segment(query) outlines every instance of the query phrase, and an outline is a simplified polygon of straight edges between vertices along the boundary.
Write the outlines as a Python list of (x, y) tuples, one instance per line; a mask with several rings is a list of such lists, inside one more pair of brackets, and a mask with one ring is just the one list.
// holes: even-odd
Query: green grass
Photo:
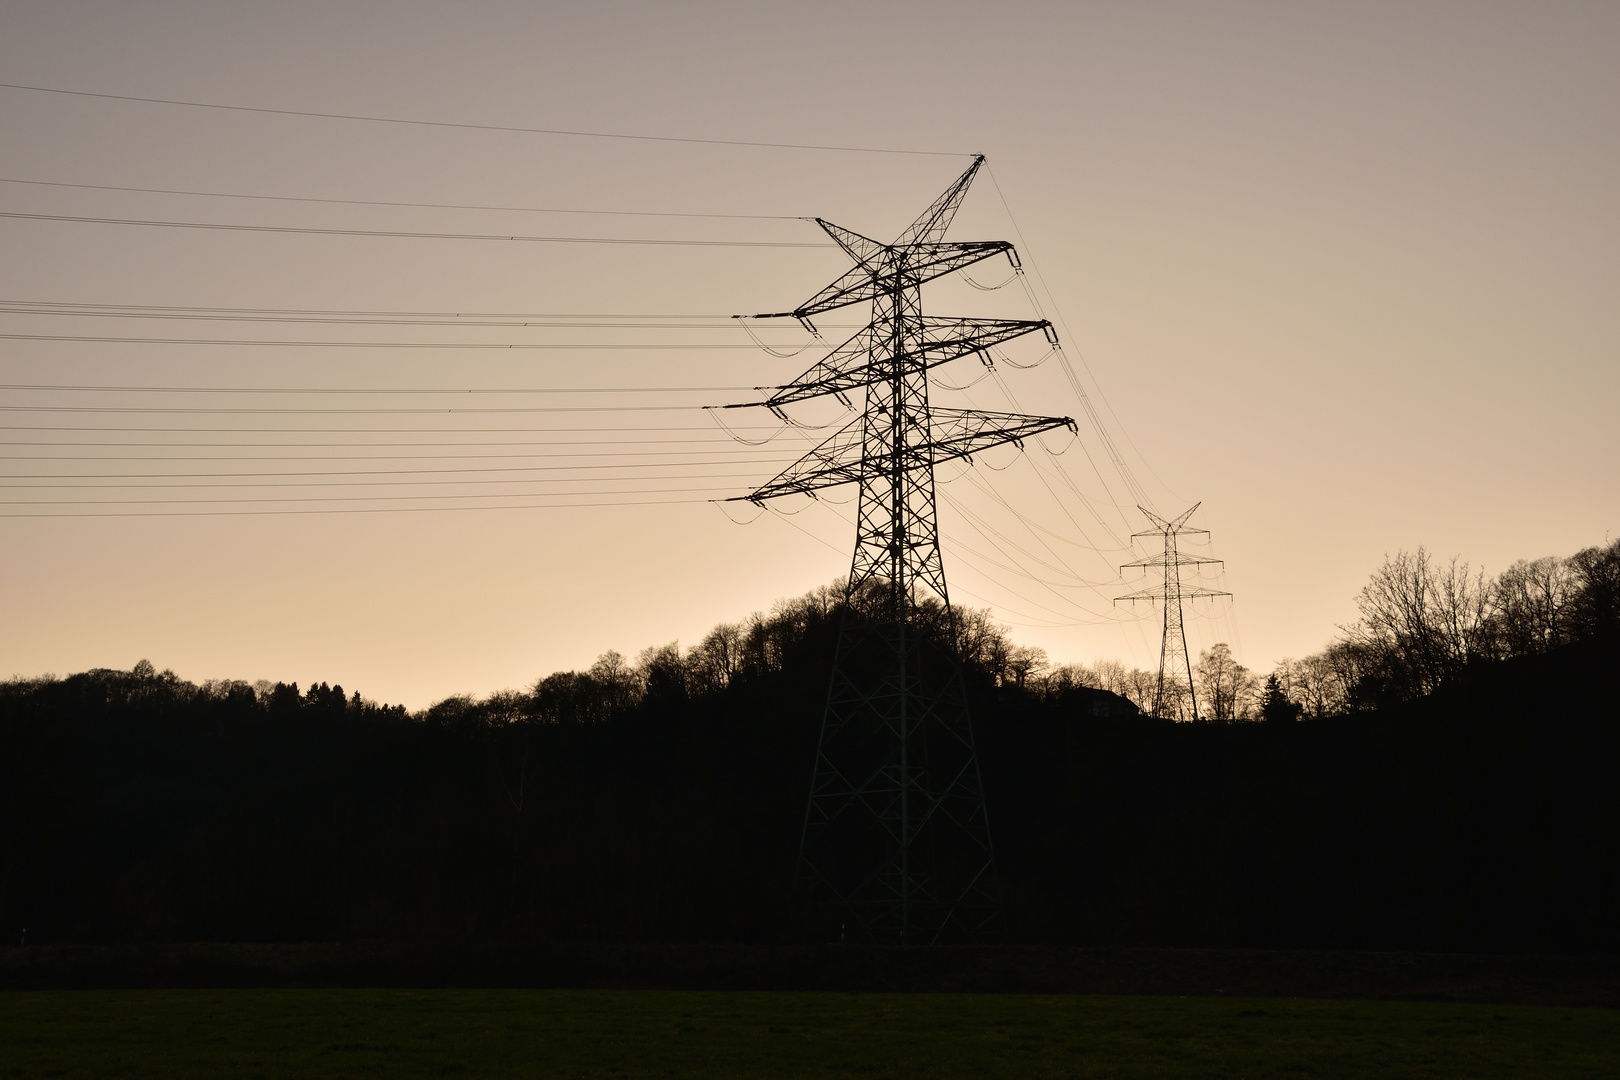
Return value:
[(1320, 1000), (1062, 996), (500, 990), (191, 990), (0, 992), (0, 1077), (392, 1077), (1175, 1077), (1620, 1077), (1620, 1010)]

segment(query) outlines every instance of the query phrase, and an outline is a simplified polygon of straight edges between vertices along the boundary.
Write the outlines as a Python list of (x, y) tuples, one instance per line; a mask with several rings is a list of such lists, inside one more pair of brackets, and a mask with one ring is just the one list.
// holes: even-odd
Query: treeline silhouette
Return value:
[[(190, 683), (150, 665), (0, 683), (0, 934), (32, 941), (351, 941), (355, 940), (794, 941), (820, 933), (793, 898), (791, 875), (843, 597), (833, 585), (711, 634), (686, 651), (672, 644), (541, 679), (529, 690), (447, 699), (415, 715), (330, 685)], [(1340, 696), (1314, 699), (1277, 676), (1254, 709), (1225, 704), (1202, 724), (1150, 719), (1107, 685), (1118, 665), (1049, 667), (1035, 650), (1019, 649), (985, 611), (961, 611), (954, 631), (937, 605), (918, 610), (916, 631), (956, 642), (969, 684), (1012, 939), (1075, 944), (1612, 952), (1620, 945), (1620, 711), (1613, 696), (1620, 652), (1620, 544), (1557, 561), (1556, 576), (1524, 563), (1492, 582), (1418, 555), (1391, 558), (1363, 592), (1362, 620), (1331, 648), (1357, 651)]]
[(1274, 673), (1276, 686), (1305, 713), (1315, 716), (1361, 711), (1418, 700), (1473, 670), (1508, 659), (1546, 655), (1577, 641), (1620, 635), (1620, 541), (1605, 547), (1587, 548), (1567, 558), (1554, 556), (1517, 562), (1494, 578), (1456, 557), (1440, 562), (1423, 548), (1389, 557), (1356, 598), (1361, 618), (1320, 652), (1298, 661), (1284, 660)]
[[(1202, 652), (1192, 672), (1199, 721), (1220, 722), (1326, 716), (1367, 711), (1420, 699), (1468, 672), (1502, 660), (1545, 654), (1577, 641), (1620, 634), (1620, 543), (1585, 549), (1572, 556), (1521, 560), (1494, 578), (1455, 557), (1442, 563), (1423, 548), (1390, 556), (1355, 598), (1361, 617), (1319, 652), (1299, 660), (1283, 659), (1264, 680), (1235, 659), (1228, 645), (1221, 642)], [(1127, 698), (1144, 711), (1152, 711), (1157, 675), (1114, 662), (1049, 667), (1041, 650), (1013, 650), (1025, 666), (1024, 678), (1046, 687), (1076, 684), (1106, 688)], [(1183, 677), (1167, 685), (1164, 713), (1190, 715), (1187, 683)]]

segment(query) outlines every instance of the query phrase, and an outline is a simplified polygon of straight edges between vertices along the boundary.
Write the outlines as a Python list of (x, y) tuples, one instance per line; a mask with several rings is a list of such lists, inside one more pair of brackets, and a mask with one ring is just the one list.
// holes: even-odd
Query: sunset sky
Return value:
[[(808, 217), (890, 240), (981, 152), (989, 158), (949, 236), (1015, 242), (1028, 273), (996, 291), (943, 282), (924, 293), (929, 313), (1054, 319), (1065, 353), (1020, 342), (991, 379), (970, 359), (938, 372), (939, 404), (1075, 416), (1080, 434), (940, 469), (941, 517), (953, 601), (986, 608), (1056, 660), (1157, 664), (1158, 611), (1111, 602), (1144, 583), (1116, 568), (1143, 555), (1132, 483), (1166, 516), (1191, 506), (1224, 570), (1202, 583), (1234, 594), (1189, 612), (1191, 648), (1226, 640), (1252, 669), (1316, 650), (1355, 616), (1354, 595), (1385, 554), (1420, 545), (1488, 568), (1601, 543), (1620, 533), (1620, 8), (1613, 4), (104, 4), (0, 2), (0, 156), (0, 677), (152, 663), (186, 677), (326, 681), (416, 708), (458, 691), (481, 694), (705, 631), (837, 578), (849, 568), (852, 505), (813, 501), (768, 512), (710, 504), (763, 483), (827, 431), (782, 431), (763, 410), (727, 411), (736, 442), (700, 406), (749, 401), (817, 359), (761, 352), (730, 314), (792, 309), (849, 266)], [(798, 350), (808, 336), (792, 324), (756, 330), (778, 352)], [(825, 319), (834, 344), (865, 318), (853, 309)], [(805, 409), (803, 424), (842, 422), (834, 407)], [(987, 287), (1008, 276), (999, 262), (970, 272)]]

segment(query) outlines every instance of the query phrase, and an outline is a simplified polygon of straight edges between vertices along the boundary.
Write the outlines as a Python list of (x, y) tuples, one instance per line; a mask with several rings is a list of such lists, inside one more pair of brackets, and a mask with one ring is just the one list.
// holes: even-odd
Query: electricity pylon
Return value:
[(794, 310), (754, 317), (793, 317), (815, 332), (812, 316), (858, 303), (871, 302), (871, 322), (798, 378), (771, 391), (763, 404), (780, 414), (787, 403), (865, 391), (861, 415), (744, 499), (761, 505), (768, 499), (851, 483), (859, 485), (857, 532), (838, 643), (803, 828), (797, 878), (811, 900), (872, 942), (906, 945), (999, 937), (1002, 924), (991, 837), (940, 549), (934, 486), (935, 465), (1075, 423), (1066, 418), (936, 408), (929, 404), (928, 369), (976, 353), (988, 367), (990, 346), (1038, 331), (1057, 344), (1048, 321), (926, 317), (921, 312), (921, 285), (998, 254), (1019, 265), (1010, 242), (946, 242), (943, 237), (984, 158), (980, 157), (890, 245), (815, 218), (857, 265)]
[(1162, 580), (1158, 587), (1145, 589), (1116, 598), (1116, 602), (1145, 600), (1160, 602), (1163, 609), (1163, 631), (1160, 660), (1153, 709), (1154, 717), (1183, 719), (1183, 696), (1179, 691), (1181, 677), (1185, 672), (1186, 702), (1191, 706), (1187, 719), (1198, 719), (1196, 693), (1184, 631), (1182, 600), (1231, 595), (1225, 592), (1182, 583), (1179, 573), (1182, 567), (1222, 563), (1218, 560), (1185, 554), (1178, 550), (1177, 537), (1192, 534), (1208, 534), (1208, 530), (1186, 528), (1185, 523), (1202, 503), (1197, 503), (1174, 520), (1167, 520), (1142, 507), (1137, 506), (1155, 528), (1134, 534), (1132, 538), (1163, 537), (1163, 553), (1123, 565), (1120, 569), (1153, 568), (1162, 571)]

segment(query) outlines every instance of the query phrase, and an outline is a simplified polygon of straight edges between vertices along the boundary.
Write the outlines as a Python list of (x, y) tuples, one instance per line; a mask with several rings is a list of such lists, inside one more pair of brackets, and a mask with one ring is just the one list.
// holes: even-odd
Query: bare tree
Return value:
[(1344, 674), (1345, 664), (1335, 662), (1333, 651), (1344, 647), (1336, 644), (1318, 653), (1296, 660), (1285, 659), (1278, 664), (1276, 672), (1281, 689), (1290, 700), (1301, 707), (1305, 715), (1317, 718), (1344, 713), (1348, 708), (1352, 682), (1347, 682)]
[(743, 668), (745, 657), (745, 629), (739, 624), (720, 624), (708, 633), (701, 643), (691, 648), (686, 663), (695, 688), (700, 693), (721, 691), (727, 687)]
[(1571, 608), (1579, 591), (1579, 574), (1572, 561), (1555, 557), (1547, 557), (1531, 561), (1521, 560), (1506, 570), (1496, 581), (1492, 598), (1493, 627), (1500, 652), (1510, 656), (1545, 653), (1567, 643), (1571, 636)]
[(488, 724), (495, 726), (504, 726), (522, 721), (528, 714), (532, 699), (529, 695), (517, 690), (502, 690), (493, 692), (487, 696), (481, 704)]
[(1102, 688), (1093, 671), (1082, 664), (1069, 663), (1051, 666), (1041, 679), (1043, 692), (1046, 696), (1054, 698), (1078, 688)]
[[(1122, 689), (1118, 691), (1144, 714), (1152, 714), (1158, 689), (1157, 673), (1138, 668), (1133, 668), (1124, 674)], [(1179, 713), (1181, 700), (1185, 695), (1185, 686), (1178, 680), (1166, 680), (1166, 697), (1172, 700), (1174, 714)]]
[(1421, 546), (1415, 553), (1399, 552), (1373, 574), (1356, 599), (1362, 620), (1347, 629), (1347, 640), (1362, 649), (1385, 693), (1402, 699), (1426, 695), (1473, 660), (1491, 656), (1489, 619), (1492, 590), (1487, 586), (1483, 572), (1473, 572), (1467, 563), (1454, 558), (1444, 565), (1436, 564)]
[(684, 700), (689, 694), (688, 669), (677, 642), (645, 648), (639, 655), (634, 674), (640, 685), (642, 698), (661, 701)]
[(1006, 629), (995, 622), (989, 609), (961, 608), (956, 611), (956, 646), (959, 658), (964, 666), (984, 673), (999, 685), (1006, 680), (1012, 648)]
[(1569, 560), (1576, 575), (1578, 590), (1570, 613), (1574, 632), (1583, 637), (1620, 636), (1620, 539), (1604, 547), (1592, 547), (1580, 551)]
[(1220, 723), (1249, 718), (1257, 703), (1260, 683), (1250, 670), (1236, 661), (1226, 643), (1218, 643), (1201, 653), (1195, 672), (1205, 718)]
[(1129, 672), (1120, 660), (1101, 660), (1092, 665), (1091, 672), (1095, 686), (1124, 697), (1130, 697), (1127, 693), (1129, 678)]
[(601, 654), (587, 673), (599, 688), (606, 711), (610, 716), (634, 706), (641, 699), (642, 683), (637, 671), (616, 651), (611, 650)]
[(1018, 646), (1011, 649), (1007, 655), (1006, 668), (1008, 680), (1019, 688), (1024, 688), (1027, 680), (1045, 670), (1049, 665), (1047, 654), (1043, 648)]

